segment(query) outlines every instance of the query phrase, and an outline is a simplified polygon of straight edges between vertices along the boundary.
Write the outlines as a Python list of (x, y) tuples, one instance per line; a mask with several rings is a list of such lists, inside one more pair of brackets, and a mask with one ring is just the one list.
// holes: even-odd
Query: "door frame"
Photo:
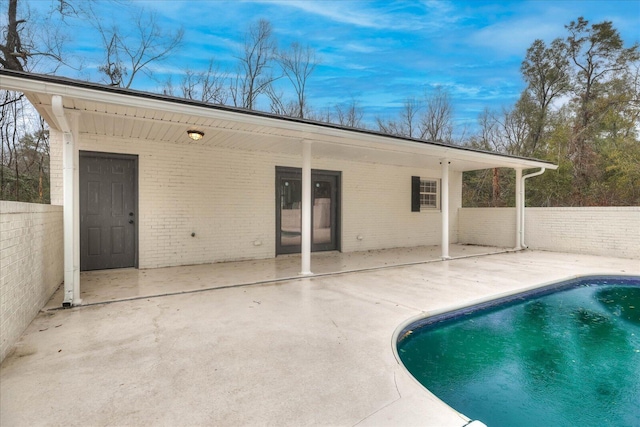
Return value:
[[(341, 252), (341, 208), (342, 204), (341, 199), (341, 171), (337, 171), (317, 169), (311, 169), (311, 186), (316, 177), (324, 175), (334, 178), (336, 183), (335, 194), (335, 204), (335, 225), (332, 220), (332, 227), (335, 231), (335, 247), (329, 248), (321, 248), (323, 244), (313, 245), (313, 208), (311, 213), (311, 238), (312, 244), (311, 251), (315, 252), (336, 250)], [(276, 256), (280, 255), (300, 253), (301, 249), (297, 246), (293, 246), (285, 248), (281, 245), (280, 238), (281, 218), (279, 190), (279, 180), (283, 175), (289, 176), (293, 179), (302, 179), (302, 168), (290, 167), (276, 166), (275, 181), (275, 189), (274, 193), (276, 217), (275, 226)], [(311, 190), (313, 207), (313, 187)]]
[[(139, 184), (139, 156), (136, 154), (129, 154), (102, 152), (79, 150), (78, 170), (80, 170), (80, 164), (82, 158), (93, 157), (112, 159), (133, 160), (134, 164), (133, 183), (133, 192), (135, 216), (134, 229), (134, 264), (133, 268), (139, 268), (139, 221), (140, 217), (139, 206), (139, 194), (138, 190)], [(79, 222), (78, 220), (78, 234), (81, 245), (82, 240), (80, 237), (82, 218), (80, 212), (82, 194), (80, 194), (78, 201), (79, 204), (78, 209)], [(79, 254), (82, 258), (82, 247), (80, 247)], [(79, 261), (80, 266), (83, 264), (81, 258)]]

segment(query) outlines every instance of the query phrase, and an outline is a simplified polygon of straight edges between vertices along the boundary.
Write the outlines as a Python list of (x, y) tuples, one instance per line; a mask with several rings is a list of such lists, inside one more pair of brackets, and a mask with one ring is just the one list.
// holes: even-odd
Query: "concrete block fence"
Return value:
[(6, 357), (26, 328), (62, 282), (64, 277), (63, 246), (63, 206), (56, 206), (5, 201), (0, 201), (0, 362)]
[[(28, 325), (62, 282), (64, 275), (63, 246), (63, 215), (62, 206), (44, 205), (0, 201), (0, 361), (6, 357)], [(525, 243), (532, 249), (640, 259), (640, 207), (579, 207), (573, 208), (526, 208)], [(515, 246), (516, 213), (514, 208), (459, 208), (453, 216), (452, 230), (457, 231), (451, 240), (461, 243), (508, 247)], [(424, 244), (424, 240), (413, 242), (391, 242), (379, 235), (371, 241), (375, 245), (384, 241), (388, 247), (410, 244)], [(342, 190), (350, 197), (358, 193), (345, 185)], [(346, 243), (342, 249), (348, 251), (369, 249), (350, 246)], [(436, 235), (438, 230), (421, 230), (420, 236), (426, 232)], [(262, 257), (274, 254), (252, 254), (244, 256)], [(361, 221), (369, 217), (368, 213), (362, 212)], [(409, 201), (403, 201), (400, 205), (407, 206)], [(438, 245), (438, 236), (432, 243)], [(426, 217), (421, 216), (417, 219), (424, 221)], [(192, 221), (199, 220), (191, 216)]]
[[(525, 208), (525, 244), (532, 249), (636, 259), (640, 259), (640, 207), (563, 207), (559, 208)], [(516, 208), (462, 208), (459, 213), (458, 236), (459, 243), (510, 247), (515, 245), (516, 221)]]

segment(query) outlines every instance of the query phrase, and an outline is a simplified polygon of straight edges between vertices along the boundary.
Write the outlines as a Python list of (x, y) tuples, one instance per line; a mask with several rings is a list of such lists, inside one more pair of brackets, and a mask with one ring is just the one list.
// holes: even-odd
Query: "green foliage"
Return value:
[[(558, 170), (550, 171), (527, 182), (527, 206), (583, 206), (640, 205), (640, 141), (637, 136), (640, 125), (640, 54), (637, 43), (627, 48), (617, 31), (609, 21), (590, 25), (588, 21), (581, 17), (565, 26), (569, 35), (564, 39), (557, 38), (549, 46), (537, 39), (528, 50), (520, 71), (528, 85), (515, 107), (498, 113), (485, 111), (479, 118), (482, 133), (469, 141), (470, 146), (511, 154), (544, 159), (559, 165)], [(489, 171), (465, 173), (463, 181), (463, 206), (512, 206), (515, 189), (512, 174), (500, 172), (497, 176)], [(567, 100), (560, 106), (554, 106), (560, 98)]]

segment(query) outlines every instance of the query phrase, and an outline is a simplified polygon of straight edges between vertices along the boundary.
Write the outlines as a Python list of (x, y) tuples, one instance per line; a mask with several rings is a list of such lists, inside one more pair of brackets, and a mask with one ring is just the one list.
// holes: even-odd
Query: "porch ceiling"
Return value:
[[(21, 74), (17, 77), (0, 72), (0, 87), (23, 92), (52, 128), (60, 129), (50, 103), (53, 95), (62, 95), (64, 107), (70, 117), (77, 114), (80, 135), (99, 135), (117, 138), (150, 140), (164, 143), (211, 146), (227, 149), (302, 155), (302, 141), (313, 141), (311, 156), (415, 167), (438, 168), (443, 157), (448, 159), (452, 170), (465, 171), (498, 167), (521, 168), (525, 169), (544, 167), (555, 170), (555, 165), (542, 161), (500, 155), (441, 144), (422, 142), (327, 124), (288, 118), (210, 105), (162, 96), (95, 85), (63, 79)], [(187, 137), (186, 131), (191, 128), (203, 131), (206, 135), (199, 141), (193, 141)]]

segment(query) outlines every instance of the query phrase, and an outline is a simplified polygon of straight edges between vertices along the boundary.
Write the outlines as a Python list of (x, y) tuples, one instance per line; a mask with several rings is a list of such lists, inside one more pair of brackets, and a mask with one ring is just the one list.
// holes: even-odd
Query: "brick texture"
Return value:
[[(139, 267), (147, 268), (275, 257), (275, 166), (301, 167), (301, 155), (280, 155), (266, 152), (223, 149), (194, 144), (170, 144), (151, 141), (82, 136), (79, 145), (80, 150), (139, 155)], [(441, 232), (440, 212), (411, 213), (411, 175), (440, 178), (440, 171), (313, 157), (311, 168), (342, 171), (341, 224), (341, 249), (345, 252), (384, 248), (439, 244)], [(450, 219), (452, 244), (456, 241), (457, 212), (461, 204), (461, 173), (450, 172)], [(62, 200), (61, 175), (51, 181), (52, 200)], [(60, 145), (62, 139), (57, 135), (51, 139)], [(61, 156), (62, 151), (52, 149), (52, 157), (54, 152)], [(60, 159), (55, 164), (63, 165)]]
[(4, 201), (0, 201), (0, 349), (0, 362), (8, 354), (22, 333), (63, 280), (63, 218), (62, 207)]
[[(532, 249), (640, 259), (640, 207), (567, 207), (565, 208), (526, 208), (525, 217), (525, 244)], [(459, 243), (492, 245), (509, 247), (515, 245), (515, 231), (516, 215), (515, 208), (463, 208), (459, 214)]]

